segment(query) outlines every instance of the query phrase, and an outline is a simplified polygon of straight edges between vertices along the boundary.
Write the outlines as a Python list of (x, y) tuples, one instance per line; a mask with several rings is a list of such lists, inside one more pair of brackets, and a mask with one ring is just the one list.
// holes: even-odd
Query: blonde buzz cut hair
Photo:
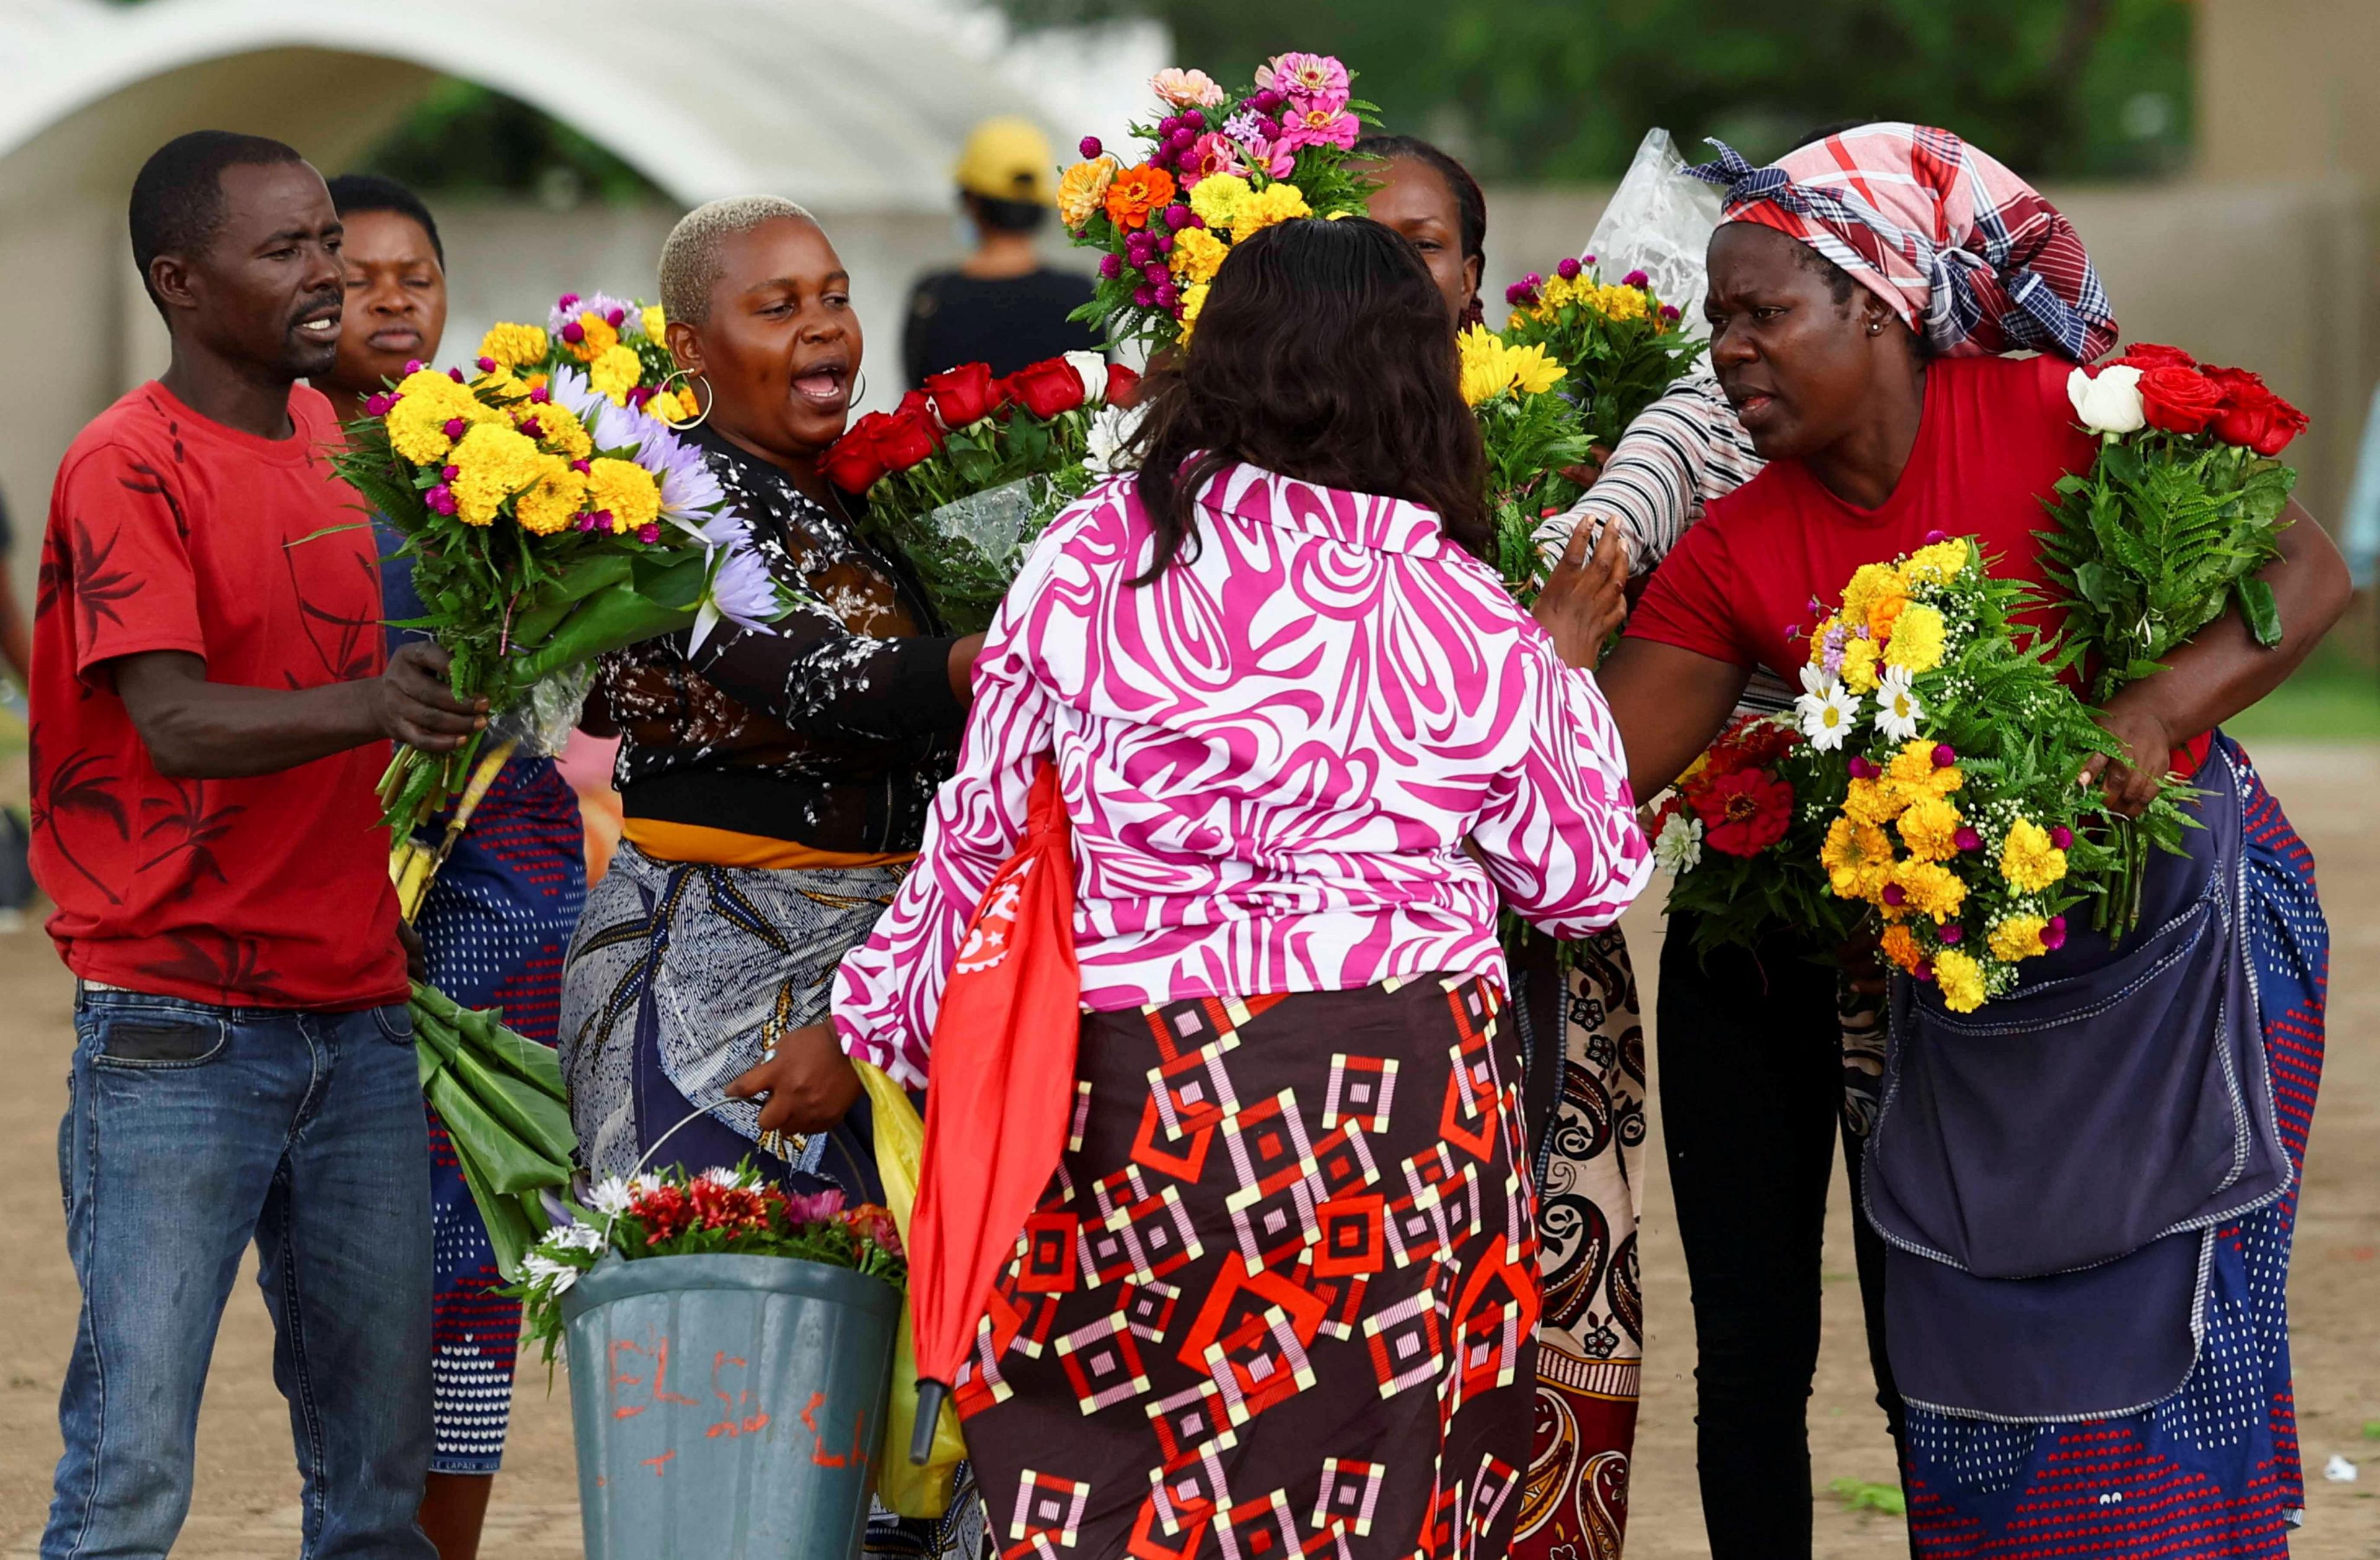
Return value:
[(659, 262), (659, 291), (667, 319), (696, 324), (705, 323), (710, 311), (711, 293), (723, 272), (722, 248), (726, 241), (774, 220), (788, 218), (817, 224), (812, 213), (792, 201), (774, 196), (758, 195), (714, 201), (692, 210), (678, 221), (663, 244)]

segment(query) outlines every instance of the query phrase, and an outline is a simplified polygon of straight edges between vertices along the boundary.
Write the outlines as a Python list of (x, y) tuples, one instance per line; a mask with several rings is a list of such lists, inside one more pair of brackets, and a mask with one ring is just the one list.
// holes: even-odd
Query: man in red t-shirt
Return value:
[(254, 1236), (308, 1493), (308, 1546), (388, 1556), (431, 1556), (413, 1520), (430, 1453), (428, 1152), (407, 1006), (407, 978), (373, 786), (393, 737), (441, 751), (458, 746), (482, 718), (445, 692), (442, 652), (413, 645), (384, 665), (373, 533), (322, 457), (335, 429), (324, 398), (296, 382), (333, 366), (344, 287), (337, 218), (322, 177), (285, 145), (211, 130), (169, 142), (140, 171), (129, 204), (134, 257), (173, 337), (172, 366), (93, 420), (68, 450), (54, 487), (36, 615), (32, 701), (34, 870), (58, 907), (48, 926), (78, 983), (75, 1080), (66, 1125), (69, 1242), (84, 1305), (60, 1409), (65, 1444), (42, 1554), (164, 1554), (189, 1503), (194, 1429), (207, 1365), (242, 1247)]

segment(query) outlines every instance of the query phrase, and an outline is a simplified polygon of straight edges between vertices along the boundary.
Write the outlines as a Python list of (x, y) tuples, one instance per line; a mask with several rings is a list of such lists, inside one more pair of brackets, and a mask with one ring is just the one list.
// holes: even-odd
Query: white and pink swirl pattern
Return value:
[(841, 964), (832, 1011), (846, 1049), (919, 1086), (944, 981), (975, 905), (1021, 838), (1037, 762), (1055, 758), (1074, 833), (1083, 1005), (1106, 1011), (1201, 996), (1356, 989), (1390, 977), (1451, 971), (1506, 978), (1495, 930), (1500, 899), (1557, 935), (1579, 937), (1614, 921), (1650, 875), (1618, 734), (1592, 676), (1568, 668), (1489, 570), (1445, 539), (1435, 513), (1405, 501), (1328, 489), (1242, 465), (1217, 476), (1203, 498), (1193, 556), (1141, 589), (1126, 585), (1148, 560), (1153, 537), (1131, 477), (1103, 484), (1061, 516), (1033, 550), (988, 634), (957, 772), (936, 798), (917, 865), (868, 942)]

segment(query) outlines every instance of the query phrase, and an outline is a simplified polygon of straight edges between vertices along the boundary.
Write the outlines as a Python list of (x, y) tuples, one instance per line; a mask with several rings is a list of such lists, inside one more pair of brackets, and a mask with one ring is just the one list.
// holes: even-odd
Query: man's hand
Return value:
[(1581, 517), (1562, 555), (1533, 605), (1533, 615), (1548, 634), (1563, 662), (1574, 667), (1592, 670), (1611, 633), (1626, 619), (1625, 586), (1629, 576), (1629, 549), (1623, 528), (1614, 521), (1604, 521), (1591, 557), (1586, 549), (1597, 528), (1593, 517)]
[(428, 641), (407, 641), (391, 656), (384, 675), (368, 684), (370, 702), (383, 736), (428, 752), (444, 752), (458, 750), (474, 732), (485, 726), (488, 701), (483, 698), (467, 705), (454, 697), (446, 678), (452, 657), (446, 651)]
[(774, 1054), (728, 1084), (724, 1091), (730, 1098), (767, 1098), (758, 1121), (761, 1131), (815, 1132), (832, 1127), (847, 1114), (863, 1091), (859, 1077), (843, 1050), (832, 1023), (818, 1023), (795, 1030), (781, 1038)]
[(2122, 762), (2112, 762), (2103, 755), (2095, 755), (2084, 766), (2080, 782), (2085, 786), (2101, 783), (2107, 804), (2121, 815), (2137, 818), (2155, 798), (2170, 766), (2173, 737), (2160, 717), (2147, 711), (2123, 705), (2120, 699), (2101, 714), (2100, 723), (2127, 755)]
[(426, 946), (418, 931), (409, 923), (400, 920), (397, 924), (397, 937), (405, 954), (409, 981), (426, 984), (430, 979), (427, 966)]

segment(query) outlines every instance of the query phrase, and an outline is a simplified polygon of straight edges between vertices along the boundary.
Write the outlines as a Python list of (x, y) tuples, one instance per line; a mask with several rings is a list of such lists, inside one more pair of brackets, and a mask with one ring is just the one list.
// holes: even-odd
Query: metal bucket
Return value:
[(707, 1254), (603, 1263), (578, 1281), (563, 1300), (586, 1551), (589, 1560), (848, 1560), (860, 1553), (903, 1296), (892, 1285), (844, 1269), (783, 1258)]

